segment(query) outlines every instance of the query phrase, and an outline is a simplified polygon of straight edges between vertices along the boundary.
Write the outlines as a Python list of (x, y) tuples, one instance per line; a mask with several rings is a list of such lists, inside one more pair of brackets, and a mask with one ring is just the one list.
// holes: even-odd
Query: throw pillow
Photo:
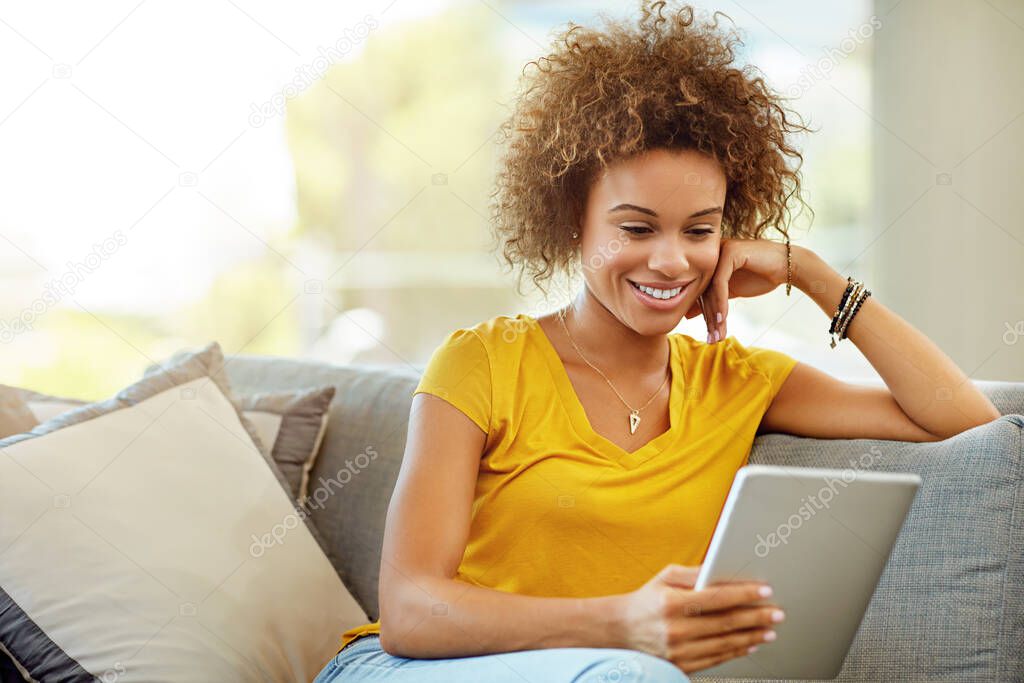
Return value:
[[(290, 391), (265, 392), (241, 396), (239, 400), (242, 410), (287, 481), (293, 497), (301, 504), (307, 499), (309, 473), (315, 462), (327, 427), (330, 405), (335, 393), (334, 386), (321, 386)], [(0, 385), (0, 439), (29, 429), (88, 402), (77, 399), (49, 395), (21, 388)], [(147, 369), (145, 376), (150, 376), (162, 369), (155, 364)], [(187, 352), (180, 352), (174, 358), (179, 360), (187, 356)]]
[(0, 479), (5, 485), (0, 501), (0, 645), (26, 675), (36, 680), (88, 681), (126, 675), (135, 680), (207, 681), (212, 680), (309, 681), (336, 652), (337, 634), (367, 620), (319, 548), (316, 534), (290, 500), (281, 472), (259, 449), (257, 436), (235, 404), (223, 370), (221, 350), (215, 342), (172, 367), (137, 382), (107, 401), (83, 406), (0, 442)]

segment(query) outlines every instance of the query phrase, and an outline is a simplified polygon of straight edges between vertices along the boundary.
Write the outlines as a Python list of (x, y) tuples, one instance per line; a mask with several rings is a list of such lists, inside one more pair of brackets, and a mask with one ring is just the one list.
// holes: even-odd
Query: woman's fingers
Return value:
[[(762, 606), (758, 607), (740, 607), (720, 612), (714, 612), (696, 617), (702, 637), (689, 638), (671, 648), (672, 661), (686, 661), (695, 666), (695, 670), (714, 665), (702, 662), (722, 657), (727, 659), (748, 654), (749, 648), (757, 646), (775, 639), (774, 625), (782, 618), (772, 613), (781, 612), (776, 606)], [(702, 665), (692, 664), (698, 662)]]
[(719, 334), (714, 341), (720, 341), (726, 337), (726, 320), (728, 313), (729, 289), (729, 283), (735, 265), (730, 254), (723, 252), (709, 288), (712, 292), (711, 301), (712, 310), (709, 315), (713, 318), (714, 331)]
[(688, 660), (694, 660), (716, 656), (739, 650), (746, 652), (751, 646), (760, 646), (766, 642), (765, 635), (769, 630), (763, 629), (750, 629), (752, 630), (734, 632), (727, 635), (710, 637), (689, 642), (679, 650), (677, 657)]
[(714, 637), (721, 636), (736, 632), (744, 632), (750, 629), (758, 629), (769, 630), (776, 622), (776, 614), (781, 612), (780, 620), (785, 617), (784, 612), (776, 606), (766, 606), (764, 607), (742, 607), (720, 613), (707, 614), (700, 618), (700, 631), (707, 637)]
[(738, 582), (708, 586), (698, 591), (692, 591), (679, 600), (673, 607), (678, 616), (689, 616), (704, 615), (731, 610), (735, 608), (753, 605), (768, 596), (761, 594), (765, 584), (749, 582)]
[[(711, 344), (721, 340), (721, 323), (724, 319), (718, 303), (718, 298), (714, 290), (714, 280), (704, 294), (704, 305), (703, 312), (708, 334), (707, 344)], [(719, 334), (716, 338), (716, 332)]]
[(714, 326), (712, 308), (710, 302), (710, 287), (698, 296), (701, 303), (701, 313), (705, 322), (708, 336), (708, 344), (713, 343), (713, 336)]

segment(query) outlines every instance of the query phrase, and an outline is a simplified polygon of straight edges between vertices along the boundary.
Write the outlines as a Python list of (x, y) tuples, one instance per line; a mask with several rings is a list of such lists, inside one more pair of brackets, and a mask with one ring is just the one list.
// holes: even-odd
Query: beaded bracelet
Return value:
[(846, 324), (857, 301), (865, 289), (864, 285), (858, 281), (854, 281), (854, 286), (843, 310), (836, 324), (835, 332), (838, 336)]
[(858, 298), (854, 307), (842, 328), (840, 335), (840, 340), (847, 338), (847, 333), (851, 322), (853, 318), (857, 313), (863, 303), (871, 294), (871, 290), (865, 290), (863, 294)]
[(841, 312), (838, 319), (835, 330), (832, 334), (832, 339), (830, 345), (833, 349), (841, 338), (836, 338), (841, 332), (848, 319), (856, 300), (857, 295), (861, 292), (858, 288), (854, 287), (853, 291), (847, 301), (846, 305)]
[(829, 329), (829, 334), (833, 334), (836, 329), (837, 323), (844, 309), (847, 300), (854, 287), (852, 276), (847, 278), (848, 284), (843, 294), (836, 313), (833, 317), (831, 325)]
[(839, 341), (848, 337), (846, 334), (850, 324), (863, 302), (871, 293), (863, 284), (848, 277), (848, 284), (829, 330), (829, 334), (832, 335), (831, 348), (835, 348), (837, 343), (836, 334)]

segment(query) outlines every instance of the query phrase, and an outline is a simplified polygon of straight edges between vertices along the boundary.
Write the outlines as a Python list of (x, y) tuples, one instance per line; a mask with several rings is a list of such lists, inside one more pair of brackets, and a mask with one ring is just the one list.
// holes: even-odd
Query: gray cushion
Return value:
[[(873, 440), (819, 440), (770, 433), (756, 438), (750, 460), (754, 463), (919, 473), (924, 480), (838, 681), (927, 680), (987, 681), (1024, 680), (1020, 643), (1024, 640), (1024, 497), (1021, 493), (1024, 383), (976, 381), (977, 385), (1006, 417), (942, 442), (921, 444)], [(312, 520), (327, 542), (333, 564), (371, 619), (378, 619), (377, 582), (386, 511), (403, 454), (411, 397), (422, 367), (354, 368), (275, 358), (236, 356), (227, 365), (231, 384), (241, 393), (330, 383), (338, 387), (322, 451), (310, 483)]]

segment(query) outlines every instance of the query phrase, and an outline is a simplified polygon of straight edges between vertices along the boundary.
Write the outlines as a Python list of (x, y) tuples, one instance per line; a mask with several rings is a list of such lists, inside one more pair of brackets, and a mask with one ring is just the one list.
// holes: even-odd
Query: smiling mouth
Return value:
[(686, 285), (663, 289), (644, 286), (627, 279), (627, 280), (634, 289), (653, 299), (664, 301), (668, 301), (677, 297), (690, 283)]

